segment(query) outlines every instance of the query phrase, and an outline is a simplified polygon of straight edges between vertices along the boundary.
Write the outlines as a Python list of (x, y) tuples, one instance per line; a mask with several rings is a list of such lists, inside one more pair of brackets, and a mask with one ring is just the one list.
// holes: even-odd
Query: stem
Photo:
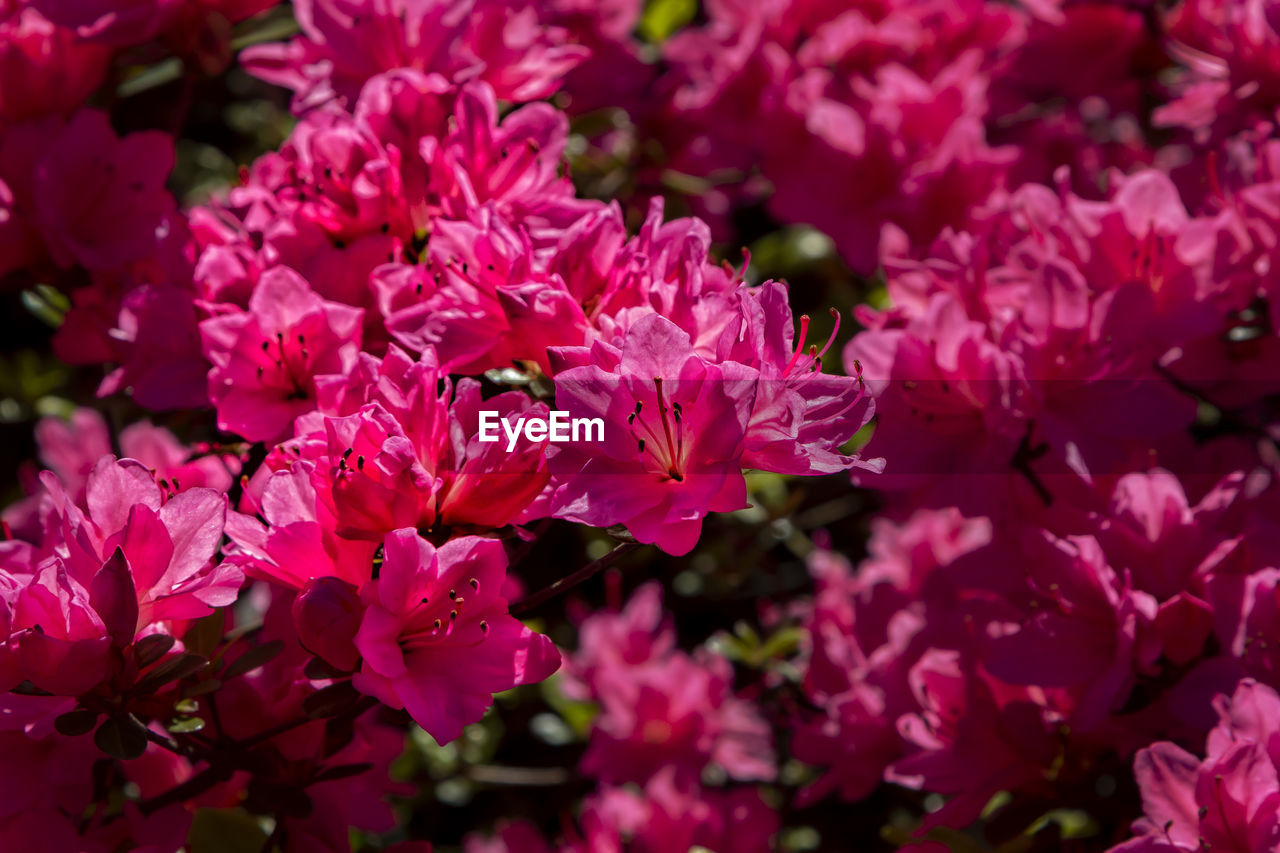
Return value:
[(216, 702), (216, 692), (210, 693), (208, 697), (208, 707), (210, 712), (210, 716), (216, 733), (219, 738), (223, 738), (223, 728), (222, 723)]
[(1010, 463), (1012, 469), (1025, 477), (1046, 507), (1051, 506), (1054, 498), (1051, 492), (1031, 467), (1031, 463), (1045, 454), (1048, 450), (1047, 445), (1043, 444), (1033, 449), (1030, 444), (1035, 422), (1029, 422), (1025, 434)]
[(519, 616), (528, 612), (551, 598), (580, 584), (615, 562), (624, 555), (639, 548), (641, 544), (632, 542), (620, 543), (605, 555), (543, 589), (526, 597), (512, 605), (509, 612), (514, 616)]
[(550, 527), (552, 520), (548, 518), (540, 521), (533, 530), (529, 539), (521, 542), (511, 555), (509, 559), (509, 567), (513, 568), (519, 565), (528, 555)]
[(211, 765), (185, 782), (138, 804), (144, 815), (150, 815), (170, 805), (183, 802), (205, 792), (227, 778), (224, 768)]
[(314, 718), (303, 716), (276, 725), (248, 737), (234, 742), (236, 746), (243, 748), (251, 747), (311, 722), (316, 722)]
[(158, 733), (152, 730), (148, 727), (146, 730), (148, 740), (167, 750), (177, 755), (188, 758), (191, 754), (191, 750), (172, 738)]

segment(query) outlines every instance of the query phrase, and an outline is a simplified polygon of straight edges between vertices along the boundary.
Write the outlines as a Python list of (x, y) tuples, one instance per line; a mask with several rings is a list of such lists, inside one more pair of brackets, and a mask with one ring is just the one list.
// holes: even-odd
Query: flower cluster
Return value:
[[(241, 170), (240, 182), (201, 204), (182, 204), (169, 190), (181, 146), (164, 130), (119, 131), (102, 105), (127, 97), (150, 57), (179, 64), (184, 98), (226, 68), (233, 42), (271, 3), (6, 4), (0, 53), (5, 80), (31, 79), (0, 99), (0, 275), (55, 314), (54, 353), (70, 365), (107, 367), (96, 395), (164, 415), (179, 432), (141, 420), (114, 434), (98, 411), (80, 407), (40, 421), (35, 433), (46, 472), (24, 469), (25, 499), (6, 510), (0, 590), (0, 670), (7, 778), (33, 762), (55, 774), (5, 807), (0, 835), (5, 848), (176, 850), (201, 833), (204, 812), (243, 815), (266, 848), (347, 850), (348, 827), (379, 834), (395, 826), (385, 798), (415, 793), (387, 776), (410, 720), (438, 745), (458, 741), (501, 693), (548, 679), (562, 664), (555, 643), (510, 613), (523, 585), (509, 570), (549, 524), (595, 528), (681, 556), (696, 547), (706, 516), (747, 508), (747, 468), (804, 476), (880, 467), (845, 447), (874, 413), (861, 377), (825, 373), (803, 316), (797, 334), (785, 283), (756, 284), (711, 256), (711, 230), (699, 219), (667, 219), (658, 200), (641, 223), (628, 223), (621, 206), (580, 197), (567, 173), (569, 117), (544, 99), (589, 55), (555, 10), (535, 4), (313, 2), (293, 4), (302, 33), (287, 44), (258, 44), (242, 54), (246, 71), (291, 89), (297, 121), (282, 143)], [(605, 708), (583, 770), (604, 784), (581, 821), (587, 849), (668, 818), (654, 842), (735, 837), (742, 808), (761, 816), (765, 844), (776, 822), (758, 794), (701, 787), (701, 770), (714, 764), (741, 780), (775, 778), (769, 726), (734, 690), (728, 658), (675, 651), (669, 630), (653, 627), (652, 656), (627, 673), (610, 662), (576, 689)], [(602, 423), (600, 440), (504, 447), (482, 441), (481, 416), (546, 419), (553, 408)], [(584, 622), (585, 634), (611, 630), (603, 613)]]
[[(204, 850), (210, 838), (261, 851), (531, 851), (902, 849), (1272, 850), (1278, 841), (1280, 353), (1280, 12), (1262, 0), (1098, 1), (536, 0), (0, 0), (0, 296), (15, 344), (0, 350), (0, 424), (35, 436), (12, 450), (13, 501), (0, 515), (0, 849), (76, 852)], [(536, 792), (491, 803), (487, 787)], [(557, 416), (588, 429), (550, 436)]]

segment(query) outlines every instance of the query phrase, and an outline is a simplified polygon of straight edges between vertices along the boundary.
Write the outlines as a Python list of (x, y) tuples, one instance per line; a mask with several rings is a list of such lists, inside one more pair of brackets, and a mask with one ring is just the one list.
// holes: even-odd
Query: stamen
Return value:
[(788, 374), (797, 361), (803, 349), (805, 339), (806, 339), (810, 322), (810, 318), (807, 314), (800, 317), (800, 329), (796, 344), (796, 348), (790, 360), (784, 368), (782, 372), (784, 376)]
[(828, 340), (822, 349), (818, 354), (819, 357), (825, 355), (835, 341), (839, 331), (841, 320), (841, 313), (832, 306), (830, 313), (834, 320), (834, 327)]

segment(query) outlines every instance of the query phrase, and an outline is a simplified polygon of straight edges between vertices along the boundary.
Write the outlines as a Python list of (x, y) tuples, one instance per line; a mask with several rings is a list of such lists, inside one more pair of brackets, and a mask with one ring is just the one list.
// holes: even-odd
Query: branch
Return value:
[(185, 782), (170, 789), (152, 798), (139, 803), (139, 807), (144, 815), (150, 815), (170, 805), (183, 802), (201, 794), (228, 778), (227, 768), (211, 765)]
[(550, 599), (580, 584), (614, 563), (622, 556), (639, 548), (641, 544), (633, 542), (622, 542), (605, 555), (543, 589), (524, 598), (510, 607), (510, 613), (514, 616), (521, 616)]

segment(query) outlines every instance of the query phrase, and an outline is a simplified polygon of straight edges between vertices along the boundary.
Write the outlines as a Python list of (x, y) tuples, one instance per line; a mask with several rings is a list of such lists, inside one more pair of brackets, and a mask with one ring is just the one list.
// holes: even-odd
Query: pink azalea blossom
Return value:
[(687, 553), (696, 542), (707, 512), (736, 510), (745, 505), (745, 483), (741, 473), (744, 439), (754, 397), (757, 370), (734, 362), (715, 364), (695, 354), (687, 334), (656, 313), (639, 320), (630, 329), (620, 350), (598, 342), (589, 350), (589, 364), (557, 372), (557, 405), (573, 418), (596, 417), (604, 420), (604, 442), (559, 445), (549, 461), (557, 485), (551, 508), (557, 517), (600, 526), (622, 523), (642, 542), (653, 542), (673, 554)]
[(554, 93), (560, 77), (586, 57), (584, 48), (567, 43), (567, 33), (540, 20), (539, 7), (531, 3), (510, 4), (481, 0), (459, 2), (394, 0), (364, 3), (353, 0), (306, 0), (295, 7), (303, 33), (289, 43), (257, 46), (244, 57), (248, 68), (264, 79), (295, 91), (294, 108), (303, 111), (328, 102), (353, 103), (365, 81), (381, 72), (402, 68), (440, 74), (456, 84), (477, 78), (486, 81), (506, 100), (531, 101)]
[(202, 321), (200, 327), (205, 353), (213, 365), (208, 379), (209, 397), (219, 411), (219, 427), (255, 441), (278, 438), (289, 429), (295, 417), (315, 408), (315, 376), (348, 371), (354, 363), (360, 340), (361, 310), (320, 299), (300, 276), (286, 267), (266, 271), (251, 297), (248, 311), (228, 313)]
[(1173, 743), (1162, 741), (1138, 752), (1133, 767), (1141, 790), (1145, 815), (1133, 825), (1137, 838), (1111, 849), (1128, 853), (1209, 849), (1253, 853), (1273, 850), (1280, 841), (1280, 790), (1274, 758), (1275, 726), (1280, 699), (1271, 687), (1244, 679), (1230, 697), (1219, 695), (1214, 704), (1219, 716), (1218, 726), (1209, 734), (1205, 759), (1200, 759)]
[(11, 123), (34, 119), (50, 114), (66, 115), (77, 109), (102, 82), (111, 52), (106, 46), (79, 42), (71, 30), (54, 24), (32, 6), (21, 5), (0, 13), (0, 80), (7, 81), (0, 99), (0, 121)]
[(632, 850), (644, 853), (695, 847), (762, 853), (773, 848), (773, 838), (779, 826), (777, 813), (767, 806), (756, 791), (742, 788), (731, 791), (704, 790), (681, 781), (669, 770), (651, 778), (640, 793), (620, 788), (606, 788), (588, 801), (581, 819), (581, 837), (570, 839), (563, 849), (568, 853)]
[(78, 264), (94, 270), (113, 270), (149, 255), (175, 214), (175, 201), (164, 186), (174, 162), (173, 140), (161, 132), (143, 131), (118, 138), (105, 113), (84, 107), (66, 120), (53, 115), (7, 129), (0, 139), (0, 181), (9, 185), (15, 207), (8, 214), (21, 216), (27, 227), (39, 235), (52, 261), (62, 269)]
[(501, 596), (506, 559), (500, 542), (472, 537), (454, 538), (437, 549), (409, 529), (391, 532), (385, 541), (384, 559), (378, 578), (364, 588), (361, 595), (367, 607), (355, 641), (365, 663), (355, 679), (356, 687), (390, 706), (408, 710), (418, 724), (441, 744), (457, 739), (465, 726), (478, 721), (492, 701), (492, 694), (549, 677), (560, 666), (560, 657), (551, 641), (507, 614), (507, 603)]
[(275, 5), (275, 0), (201, 0), (185, 4), (179, 0), (132, 0), (122, 3), (99, 0), (38, 0), (34, 5), (62, 26), (73, 28), (82, 39), (118, 46), (127, 46), (147, 41), (163, 34), (170, 40), (180, 44), (187, 40), (198, 43), (203, 30), (217, 31), (219, 24), (225, 28)]
[(108, 655), (126, 647), (153, 626), (171, 632), (235, 600), (244, 575), (232, 565), (213, 562), (222, 535), (227, 499), (211, 489), (194, 488), (178, 494), (164, 493), (141, 463), (104, 456), (87, 478), (83, 507), (75, 505), (52, 473), (43, 476), (49, 504), (45, 524), (52, 541), (43, 544), (48, 555), (21, 576), (12, 605), (9, 643), (17, 649), (21, 675), (55, 694), (76, 695), (111, 677), (119, 666)]
[(716, 764), (734, 778), (749, 780), (769, 780), (776, 774), (768, 729), (749, 704), (730, 694), (731, 674), (727, 660), (716, 657), (698, 661), (677, 652), (657, 659), (648, 665), (611, 667), (595, 678), (595, 690), (603, 711), (595, 721), (588, 749), (582, 760), (581, 770), (610, 784), (646, 780), (663, 767), (672, 768), (678, 779), (697, 780), (706, 764)]
[(745, 466), (791, 474), (831, 473), (857, 466), (876, 470), (883, 467), (883, 462), (862, 461), (839, 451), (874, 416), (874, 405), (859, 376), (844, 377), (821, 373), (821, 359), (830, 343), (819, 353), (804, 353), (808, 317), (801, 318), (801, 338), (793, 343), (792, 319), (785, 286), (771, 281), (758, 288), (744, 289), (740, 306), (741, 321), (726, 328), (719, 345), (719, 356), (753, 366), (760, 371), (760, 380), (746, 436)]

